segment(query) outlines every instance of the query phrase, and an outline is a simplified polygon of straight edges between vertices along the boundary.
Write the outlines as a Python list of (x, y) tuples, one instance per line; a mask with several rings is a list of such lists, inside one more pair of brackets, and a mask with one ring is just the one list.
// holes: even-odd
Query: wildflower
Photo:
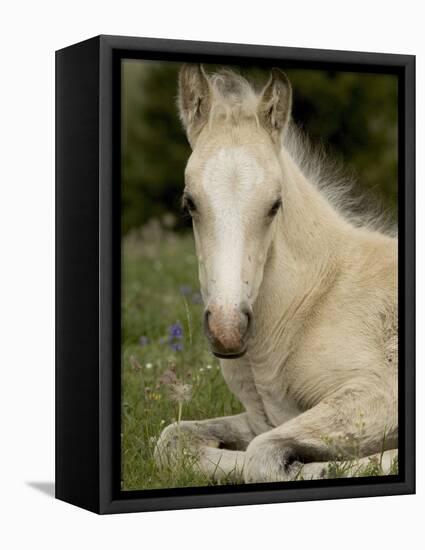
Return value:
[[(149, 388), (145, 388), (145, 395), (146, 399), (148, 399), (154, 401), (161, 399), (162, 395), (158, 393), (153, 391)], [(145, 410), (146, 412), (146, 409)]]
[[(167, 386), (170, 394), (170, 399), (180, 404), (191, 399), (192, 391), (192, 386), (183, 382), (183, 381), (178, 379), (175, 371), (171, 369), (167, 369), (162, 375), (159, 380), (160, 383)], [(161, 423), (165, 422), (161, 419)]]
[(183, 335), (183, 329), (180, 323), (178, 322), (170, 326), (169, 331), (169, 337), (172, 338), (181, 339)]
[(159, 380), (160, 383), (165, 385), (169, 385), (174, 384), (177, 382), (177, 377), (174, 370), (172, 369), (167, 369), (162, 375)]
[(183, 351), (183, 344), (181, 341), (183, 337), (183, 329), (182, 325), (178, 322), (177, 322), (169, 327), (169, 334), (168, 341), (170, 346), (173, 351)]
[(171, 342), (170, 345), (171, 349), (176, 352), (181, 351), (183, 351), (183, 344), (180, 342)]
[(184, 296), (189, 296), (192, 292), (192, 288), (188, 285), (182, 285), (180, 288), (180, 293)]
[(149, 362), (147, 364), (146, 362), (145, 368), (147, 369), (151, 369), (153, 366), (153, 364)]
[(140, 335), (139, 342), (138, 340), (140, 346), (143, 347), (149, 344), (150, 343), (149, 338), (143, 335), (141, 337)]
[(202, 367), (200, 367), (199, 370), (201, 372), (203, 372), (205, 369)]
[(129, 359), (130, 365), (132, 369), (136, 371), (142, 369), (142, 366), (138, 360), (134, 355), (131, 355)]
[(170, 399), (175, 402), (179, 404), (190, 401), (192, 394), (192, 386), (184, 383), (179, 380), (169, 386)]
[(213, 369), (212, 368), (212, 365), (208, 364), (207, 366), (206, 364), (206, 369), (209, 370)]

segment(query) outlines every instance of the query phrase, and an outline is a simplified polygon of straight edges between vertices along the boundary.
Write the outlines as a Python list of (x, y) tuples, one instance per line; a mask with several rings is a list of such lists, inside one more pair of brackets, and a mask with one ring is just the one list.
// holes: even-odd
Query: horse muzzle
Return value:
[(210, 304), (204, 312), (204, 329), (213, 353), (219, 358), (232, 359), (241, 357), (246, 353), (247, 347), (247, 342), (252, 332), (253, 326), (252, 310), (246, 305), (228, 307), (227, 305)]

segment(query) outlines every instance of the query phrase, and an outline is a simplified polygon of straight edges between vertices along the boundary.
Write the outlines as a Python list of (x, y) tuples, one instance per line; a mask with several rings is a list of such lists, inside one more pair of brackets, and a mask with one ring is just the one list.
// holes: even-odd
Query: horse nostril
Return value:
[(211, 334), (209, 324), (209, 318), (211, 314), (210, 310), (206, 309), (204, 312), (204, 320), (203, 318), (204, 324), (204, 330), (206, 334), (210, 336)]
[(252, 323), (252, 313), (249, 309), (246, 313), (246, 315), (248, 319), (248, 330), (251, 327)]
[(252, 327), (252, 313), (250, 308), (246, 306), (241, 307), (241, 312), (243, 316), (243, 320), (241, 323), (241, 333), (244, 338), (250, 331)]

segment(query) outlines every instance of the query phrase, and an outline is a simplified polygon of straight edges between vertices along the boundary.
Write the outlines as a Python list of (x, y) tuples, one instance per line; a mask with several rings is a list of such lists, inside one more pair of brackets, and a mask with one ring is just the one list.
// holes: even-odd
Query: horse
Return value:
[(158, 465), (176, 464), (177, 455), (185, 450), (197, 458), (191, 464), (213, 479), (226, 480), (230, 474), (248, 483), (331, 477), (332, 468), (348, 464), (344, 475), (354, 475), (353, 468), (379, 462), (382, 473), (388, 474), (398, 457), (398, 414), (397, 237), (355, 217), (345, 210), (337, 185), (324, 186), (322, 164), (301, 138), (291, 118), (292, 88), (289, 79), (280, 69), (272, 69), (267, 83), (259, 92), (244, 76), (227, 69), (208, 75), (202, 65), (182, 65), (178, 79), (178, 110), (192, 151), (186, 166), (182, 203), (191, 215), (204, 308), (204, 329), (212, 351), (218, 357), (225, 382), (244, 407), (244, 412), (232, 416), (172, 423), (161, 433), (154, 452)]

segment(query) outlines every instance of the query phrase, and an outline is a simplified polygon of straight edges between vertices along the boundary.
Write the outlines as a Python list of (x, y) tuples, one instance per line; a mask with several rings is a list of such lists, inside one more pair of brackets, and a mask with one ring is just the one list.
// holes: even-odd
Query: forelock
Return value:
[(209, 76), (212, 94), (212, 104), (209, 117), (209, 123), (211, 124), (218, 120), (222, 121), (223, 119), (237, 124), (243, 120), (251, 120), (259, 123), (257, 114), (260, 97), (249, 82), (242, 76), (231, 70), (222, 70)]

